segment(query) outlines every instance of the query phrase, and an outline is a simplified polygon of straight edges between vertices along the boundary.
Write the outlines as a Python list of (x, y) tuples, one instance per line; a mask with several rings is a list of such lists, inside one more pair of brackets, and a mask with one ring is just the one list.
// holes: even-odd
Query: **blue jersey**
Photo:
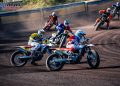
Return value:
[(64, 32), (65, 27), (64, 24), (60, 23), (60, 24), (57, 25), (59, 26), (56, 26), (57, 31)]
[(112, 7), (116, 7), (118, 11), (119, 9), (120, 11), (120, 4), (113, 4)]

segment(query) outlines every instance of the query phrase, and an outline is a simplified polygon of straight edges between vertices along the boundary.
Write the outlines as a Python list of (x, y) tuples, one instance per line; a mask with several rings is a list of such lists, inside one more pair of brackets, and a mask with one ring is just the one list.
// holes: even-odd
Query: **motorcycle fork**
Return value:
[(97, 24), (100, 20), (100, 18), (97, 18), (96, 21)]

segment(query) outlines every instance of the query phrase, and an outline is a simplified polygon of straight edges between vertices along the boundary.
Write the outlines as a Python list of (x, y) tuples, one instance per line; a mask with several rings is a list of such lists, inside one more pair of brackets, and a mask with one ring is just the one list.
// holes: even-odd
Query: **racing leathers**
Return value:
[(42, 38), (42, 34), (34, 33), (32, 34), (31, 35), (29, 38), (28, 45), (32, 46), (31, 50), (31, 54), (32, 60), (31, 64), (34, 64), (32, 65), (36, 64), (35, 61), (37, 61), (38, 58), (36, 57), (35, 52), (39, 50), (40, 48), (41, 52), (45, 52), (43, 51), (47, 52), (46, 51), (49, 53), (51, 52), (47, 51), (48, 50), (48, 46), (44, 45), (42, 45), (42, 41), (46, 39)]
[(107, 24), (107, 29), (109, 29), (110, 19), (111, 21), (112, 17), (111, 13), (106, 11), (107, 10), (100, 10), (99, 12), (100, 16), (101, 17), (97, 19), (95, 23), (95, 25), (98, 23), (103, 16), (107, 19), (105, 21)]
[(47, 26), (50, 26), (50, 28), (54, 25), (56, 25), (57, 27), (58, 21), (58, 16), (54, 15), (53, 17), (53, 15), (49, 15), (49, 18), (47, 22), (43, 28), (45, 30)]
[(75, 36), (70, 36), (68, 39), (68, 41), (66, 45), (66, 48), (70, 48), (74, 51), (79, 50), (83, 50), (84, 48), (84, 44), (82, 44), (88, 40), (88, 38), (87, 40), (84, 36), (80, 35), (82, 36), (78, 36), (74, 35)]
[(120, 14), (120, 2), (116, 2), (118, 3), (112, 5), (113, 8), (116, 8), (116, 12), (117, 11), (115, 15), (117, 14), (119, 20)]
[(34, 46), (30, 49), (33, 50), (37, 50), (41, 47), (39, 46), (43, 46), (41, 45), (43, 38), (40, 37), (38, 33), (34, 33), (30, 35), (32, 36), (29, 37), (28, 45)]
[(66, 26), (62, 23), (60, 23), (60, 25), (59, 23), (57, 27), (56, 25), (57, 33), (55, 38), (62, 35), (60, 34), (66, 32), (64, 31), (69, 31), (70, 33), (74, 35), (74, 34), (70, 28), (70, 26)]

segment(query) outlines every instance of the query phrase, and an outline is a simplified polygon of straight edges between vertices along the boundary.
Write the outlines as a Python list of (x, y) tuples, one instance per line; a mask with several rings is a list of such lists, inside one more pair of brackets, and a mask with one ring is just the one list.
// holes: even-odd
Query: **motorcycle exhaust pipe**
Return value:
[(19, 59), (27, 60), (31, 58), (31, 56), (23, 56), (18, 58), (21, 58)]

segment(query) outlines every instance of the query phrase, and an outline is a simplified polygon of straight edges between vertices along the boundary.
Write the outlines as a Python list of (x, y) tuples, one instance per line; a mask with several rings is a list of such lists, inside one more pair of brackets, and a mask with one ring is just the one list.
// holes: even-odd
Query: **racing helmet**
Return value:
[(107, 12), (109, 12), (110, 14), (111, 8), (107, 8), (106, 11)]
[(70, 25), (69, 24), (68, 20), (64, 20), (64, 25), (66, 26)]
[(31, 37), (34, 38), (34, 37), (38, 37), (38, 34), (36, 33), (32, 33)]
[(120, 4), (120, 2), (117, 2), (116, 5), (119, 6)]
[(38, 30), (38, 36), (41, 37), (43, 36), (44, 31), (40, 30)]
[(53, 16), (56, 16), (56, 13), (54, 12), (53, 11), (51, 15)]
[(81, 30), (77, 30), (75, 33), (76, 36), (80, 37), (81, 36), (86, 35), (86, 33)]

